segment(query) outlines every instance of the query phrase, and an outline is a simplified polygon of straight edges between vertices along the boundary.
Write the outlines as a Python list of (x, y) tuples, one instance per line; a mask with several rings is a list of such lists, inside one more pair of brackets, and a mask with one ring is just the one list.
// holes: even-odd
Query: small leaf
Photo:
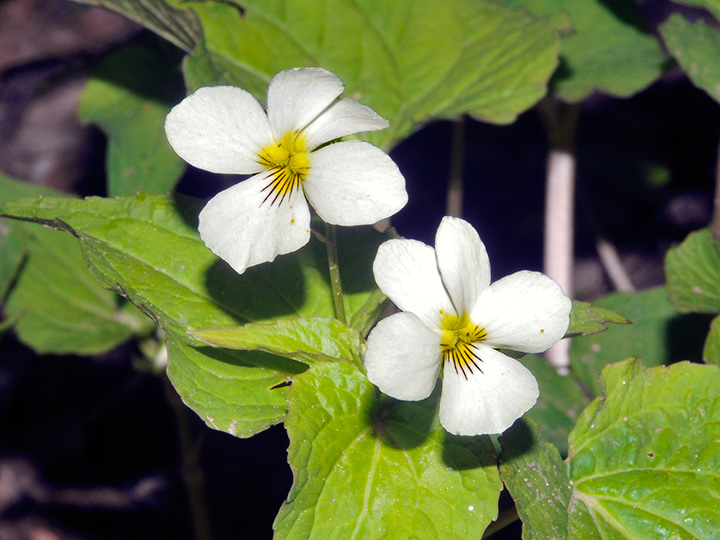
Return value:
[(595, 306), (592, 306), (589, 302), (573, 301), (570, 324), (566, 336), (587, 336), (605, 331), (607, 328), (608, 323), (619, 324), (631, 324), (631, 321), (610, 310)]
[(598, 377), (605, 365), (632, 357), (640, 357), (646, 365), (660, 365), (683, 359), (698, 361), (702, 359), (701, 344), (706, 337), (708, 321), (705, 316), (684, 316), (678, 313), (669, 301), (664, 286), (635, 293), (615, 293), (593, 302), (597, 306), (621, 313), (632, 320), (634, 324), (615, 326), (605, 332), (580, 339), (573, 339), (570, 348), (572, 370), (595, 396), (600, 392)]
[(522, 363), (529, 369), (537, 379), (540, 389), (540, 395), (537, 403), (525, 415), (537, 423), (544, 439), (559, 449), (561, 455), (566, 456), (568, 451), (568, 437), (570, 432), (574, 427), (580, 414), (590, 401), (586, 396), (580, 384), (574, 375), (562, 376), (558, 374), (556, 369), (543, 356), (527, 355), (522, 358)]
[(573, 31), (564, 33), (560, 53), (561, 63), (551, 82), (552, 91), (568, 102), (580, 102), (595, 91), (621, 97), (628, 97), (647, 87), (661, 75), (668, 61), (656, 39), (646, 30), (642, 16), (633, 1), (580, 0), (501, 0), (508, 5), (527, 8), (537, 16), (553, 17), (564, 12), (570, 17)]
[(706, 91), (715, 101), (720, 102), (720, 66), (718, 66), (717, 59), (720, 54), (720, 30), (701, 21), (692, 23), (679, 14), (675, 14), (658, 28), (667, 46), (669, 52), (673, 56), (694, 85)]
[(712, 320), (709, 333), (705, 342), (703, 353), (703, 359), (706, 363), (720, 366), (720, 315)]
[(571, 538), (675, 538), (703, 540), (717, 537), (720, 525), (720, 369), (716, 366), (700, 365), (684, 362), (667, 367), (644, 368), (638, 361), (630, 360), (605, 368), (601, 381), (603, 396), (596, 399), (583, 414), (570, 438), (570, 478), (574, 487), (569, 528)]
[(667, 289), (670, 300), (677, 309), (683, 312), (720, 313), (720, 244), (713, 238), (709, 229), (704, 229), (690, 234), (680, 245), (669, 250), (666, 256)]
[(554, 23), (531, 17), (526, 11), (508, 9), (494, 3), (471, 0), (398, 0), (391, 2), (378, 2), (374, 0), (336, 0), (330, 6), (324, 0), (282, 1), (243, 0), (235, 3), (243, 9), (220, 2), (193, 3), (191, 7), (198, 15), (204, 27), (205, 48), (199, 48), (186, 64), (186, 78), (190, 87), (230, 83), (246, 89), (264, 102), (267, 81), (279, 71), (294, 67), (321, 66), (334, 72), (343, 79), (347, 87), (346, 95), (356, 97), (390, 121), (391, 128), (363, 136), (380, 147), (389, 148), (410, 134), (417, 126), (437, 118), (452, 118), (466, 112), (489, 122), (509, 123), (544, 96), (548, 80), (557, 63), (558, 40)]
[(172, 189), (184, 171), (186, 166), (170, 147), (165, 136), (164, 121), (172, 106), (182, 99), (182, 81), (172, 62), (147, 48), (133, 47), (121, 49), (105, 58), (95, 69), (81, 96), (79, 110), (81, 121), (98, 124), (109, 137), (107, 164), (109, 196), (132, 195), (139, 192), (152, 193), (164, 193)]
[(308, 371), (295, 378), (287, 397), (289, 408), (286, 424), (290, 441), (288, 458), (294, 474), (293, 487), (274, 524), (277, 539), (299, 539), (360, 538), (370, 540), (383, 538), (444, 540), (480, 538), (485, 528), (497, 514), (497, 502), (501, 487), (496, 466), (495, 453), (488, 437), (459, 437), (448, 435), (437, 423), (437, 395), (422, 402), (376, 401), (378, 394), (367, 378), (349, 363), (315, 363)]
[(202, 346), (195, 346), (171, 333), (167, 342), (168, 352), (168, 375), (184, 403), (193, 410), (211, 427), (238, 437), (247, 438), (284, 420), (287, 408), (285, 398), (291, 377), (305, 369), (304, 365), (261, 352), (232, 351)]
[(182, 4), (182, 0), (75, 0), (76, 2), (99, 6), (115, 11), (153, 31), (187, 52), (193, 51), (202, 34), (202, 28), (193, 12), (177, 8)]
[(531, 420), (524, 418), (516, 423), (499, 438), (502, 447), (500, 473), (504, 483), (515, 501), (519, 515), (523, 523), (523, 540), (563, 540), (568, 538), (568, 510), (572, 491), (566, 467), (561, 458), (557, 448), (543, 441), (536, 424)]
[(360, 359), (360, 349), (363, 339), (358, 331), (345, 325), (336, 319), (320, 318), (282, 319), (272, 323), (260, 324), (250, 324), (238, 327), (195, 330), (189, 331), (192, 336), (206, 343), (224, 348), (244, 350), (261, 349), (268, 352), (310, 364), (322, 360), (346, 360), (351, 361)]

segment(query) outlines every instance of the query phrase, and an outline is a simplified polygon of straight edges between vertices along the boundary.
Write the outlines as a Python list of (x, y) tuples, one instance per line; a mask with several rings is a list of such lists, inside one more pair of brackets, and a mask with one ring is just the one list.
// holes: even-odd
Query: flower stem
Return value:
[(336, 228), (333, 224), (326, 223), (326, 236), (325, 240), (328, 257), (328, 265), (336, 318), (344, 324), (347, 324), (346, 316), (344, 306), (341, 280), (339, 267), (336, 237)]

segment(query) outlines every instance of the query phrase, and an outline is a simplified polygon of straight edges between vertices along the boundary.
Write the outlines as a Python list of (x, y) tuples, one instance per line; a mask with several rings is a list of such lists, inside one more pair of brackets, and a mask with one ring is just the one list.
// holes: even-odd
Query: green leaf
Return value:
[(570, 432), (574, 427), (580, 414), (590, 401), (586, 396), (581, 386), (574, 375), (564, 376), (559, 375), (554, 367), (543, 356), (527, 355), (522, 358), (522, 363), (531, 371), (538, 381), (540, 389), (540, 395), (536, 405), (525, 415), (538, 423), (543, 438), (557, 447), (563, 456), (567, 455), (568, 449), (568, 437)]
[(172, 150), (165, 137), (164, 121), (172, 106), (182, 99), (182, 80), (172, 61), (146, 48), (133, 47), (121, 49), (105, 58), (97, 67), (81, 96), (79, 110), (81, 121), (98, 124), (109, 137), (107, 162), (108, 188), (109, 195), (133, 195), (138, 192), (163, 193), (172, 190), (187, 166)]
[(720, 313), (720, 244), (713, 238), (709, 229), (704, 229), (690, 234), (680, 245), (669, 250), (665, 262), (666, 266), (667, 288), (670, 300), (677, 309), (683, 312)]
[(191, 52), (201, 37), (202, 29), (194, 13), (186, 10), (176, 9), (182, 4), (182, 0), (75, 0), (76, 2), (99, 6), (109, 9), (137, 22), (161, 36), (187, 52)]
[(567, 101), (580, 102), (596, 90), (619, 97), (628, 97), (647, 87), (659, 77), (668, 61), (657, 41), (645, 28), (642, 17), (634, 2), (627, 0), (501, 0), (506, 4), (517, 7), (525, 7), (538, 16), (556, 16), (564, 12), (570, 17), (573, 31), (563, 36), (560, 53), (561, 64), (552, 80), (552, 91)]
[(167, 341), (168, 355), (168, 375), (185, 404), (195, 411), (211, 427), (245, 439), (283, 420), (287, 409), (285, 397), (292, 376), (302, 371), (306, 366), (260, 352), (238, 352), (202, 346), (194, 346), (172, 334)]
[(186, 64), (186, 78), (190, 87), (218, 84), (233, 84), (247, 89), (263, 102), (268, 81), (279, 71), (293, 67), (322, 66), (337, 74), (346, 82), (347, 95), (356, 97), (390, 121), (391, 129), (366, 135), (368, 140), (387, 149), (409, 135), (417, 126), (436, 118), (452, 118), (466, 112), (489, 122), (509, 123), (544, 96), (548, 79), (557, 64), (558, 40), (554, 23), (534, 18), (524, 11), (506, 9), (493, 2), (470, 0), (399, 0), (392, 2), (369, 0), (282, 0), (276, 1), (249, 0), (236, 2), (242, 9), (220, 2), (195, 2), (190, 4), (204, 26), (205, 45)]
[(706, 24), (701, 20), (693, 24), (677, 13), (660, 26), (659, 30), (667, 46), (668, 50), (682, 68), (694, 85), (706, 91), (714, 99), (720, 103), (720, 66), (718, 66), (717, 59), (720, 54), (720, 30)]
[[(178, 196), (141, 196), (111, 199), (91, 198), (83, 200), (44, 199), (8, 203), (0, 208), (0, 213), (39, 222), (71, 232), (78, 237), (91, 268), (107, 287), (123, 294), (160, 324), (173, 340), (185, 342), (190, 339), (188, 329), (215, 328), (273, 321), (285, 317), (334, 317), (334, 308), (327, 270), (327, 257), (322, 244), (315, 240), (298, 252), (280, 257), (271, 264), (258, 265), (239, 275), (207, 249), (199, 237), (196, 227), (201, 201)], [(368, 329), (382, 308), (384, 298), (373, 281), (371, 255), (385, 237), (370, 227), (338, 230), (340, 268), (346, 287), (345, 307), (349, 322), (362, 333)], [(169, 374), (179, 393), (202, 418), (215, 418), (214, 425), (228, 427), (217, 419), (217, 407), (223, 403), (263, 401), (268, 390), (266, 380), (258, 382), (246, 375), (248, 386), (236, 388), (232, 383), (210, 385), (209, 391), (196, 392), (194, 355), (174, 353), (170, 348)], [(244, 352), (226, 353), (232, 360), (265, 367), (281, 376), (273, 384), (287, 381), (287, 375), (305, 369), (296, 363), (270, 354)], [(203, 355), (212, 357), (220, 354), (207, 347)], [(252, 434), (238, 428), (236, 433)]]
[(705, 342), (703, 353), (703, 360), (707, 363), (720, 366), (720, 315), (712, 320), (709, 333)]
[(569, 527), (570, 537), (587, 539), (670, 538), (704, 540), (717, 537), (720, 525), (720, 370), (717, 366), (699, 365), (685, 362), (668, 367), (646, 368), (633, 359), (605, 368), (601, 380), (603, 397), (597, 398), (583, 414), (570, 439), (570, 479), (574, 486)]
[(589, 302), (577, 301), (573, 301), (570, 325), (566, 334), (568, 336), (587, 336), (605, 331), (607, 328), (608, 323), (619, 324), (630, 324), (630, 321), (618, 314), (610, 310), (591, 305)]
[(110, 350), (135, 335), (147, 334), (151, 329), (150, 322), (131, 305), (122, 303), (117, 295), (101, 288), (97, 281), (88, 271), (76, 240), (59, 232), (38, 227), (25, 227), (27, 258), (6, 302), (5, 313), (10, 318), (16, 317), (15, 330), (20, 340), (40, 353), (56, 353), (96, 354)]
[[(152, 325), (133, 306), (119, 302), (119, 297), (103, 289), (88, 270), (77, 243), (73, 238), (42, 227), (4, 220), (0, 224), (0, 291), (6, 296), (5, 315), (14, 322), (14, 328), (20, 340), (40, 353), (57, 353), (95, 354), (110, 350), (131, 337), (148, 333)], [(40, 195), (56, 195), (52, 190), (0, 177), (0, 201)]]
[(448, 435), (437, 423), (437, 395), (422, 402), (376, 401), (378, 395), (368, 379), (349, 363), (315, 363), (310, 370), (295, 378), (287, 397), (289, 408), (286, 424), (290, 441), (288, 458), (294, 474), (293, 487), (275, 522), (276, 538), (309, 540), (334, 538), (393, 539), (455, 539), (480, 538), (484, 529), (497, 514), (497, 503), (501, 485), (498, 476), (494, 451), (488, 437), (460, 437)]
[(599, 394), (598, 376), (605, 365), (632, 357), (640, 357), (646, 365), (668, 364), (681, 359), (700, 361), (702, 357), (701, 344), (706, 337), (708, 320), (704, 316), (681, 316), (669, 302), (664, 286), (636, 293), (616, 293), (595, 301), (595, 305), (622, 313), (634, 324), (613, 327), (606, 332), (580, 339), (573, 339), (570, 348), (572, 370), (595, 395)]
[(238, 327), (195, 330), (191, 332), (192, 336), (208, 344), (225, 348), (243, 350), (259, 349), (310, 364), (323, 360), (360, 360), (360, 351), (363, 338), (357, 330), (347, 326), (335, 319), (313, 317), (315, 318), (283, 319), (267, 324), (250, 324)]
[(504, 483), (515, 501), (519, 515), (523, 523), (523, 540), (567, 540), (568, 512), (572, 490), (569, 481), (567, 470), (556, 447), (543, 441), (536, 424), (526, 418), (517, 422), (498, 439), (502, 447), (500, 473)]

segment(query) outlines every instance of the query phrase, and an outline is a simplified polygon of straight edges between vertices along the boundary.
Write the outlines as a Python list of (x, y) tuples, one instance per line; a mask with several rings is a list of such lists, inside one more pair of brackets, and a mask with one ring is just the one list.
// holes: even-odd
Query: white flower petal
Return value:
[(384, 242), (379, 248), (373, 266), (373, 270), (376, 282), (383, 293), (389, 297), (401, 310), (415, 314), (428, 328), (439, 329), (444, 314), (453, 312), (452, 304), (444, 288), (437, 268), (434, 249), (419, 241), (402, 239), (394, 239)]
[(344, 141), (330, 145), (310, 154), (310, 169), (303, 185), (307, 198), (324, 221), (336, 225), (351, 226), (375, 223), (396, 213), (407, 203), (408, 196), (405, 187), (405, 180), (398, 168), (389, 156), (378, 148), (368, 143), (359, 141)]
[(507, 429), (536, 403), (539, 393), (537, 381), (530, 371), (517, 361), (489, 347), (480, 345), (477, 352), (483, 360), (480, 364), (481, 373), (476, 370), (465, 378), (462, 372), (456, 373), (452, 363), (445, 362), (442, 393), (439, 409), (439, 419), (444, 428), (451, 433), (459, 435), (473, 435), (501, 433)]
[(368, 379), (384, 393), (395, 398), (414, 401), (424, 399), (430, 395), (436, 383), (442, 360), (440, 345), (440, 334), (427, 328), (417, 317), (409, 313), (397, 313), (379, 322), (369, 335), (365, 361)]
[(536, 353), (545, 351), (564, 336), (568, 328), (572, 302), (562, 291), (561, 287), (552, 279), (538, 272), (520, 271), (493, 283), (489, 288), (482, 292), (470, 316), (471, 320), (487, 332), (486, 344), (495, 347), (508, 348), (523, 352)]
[(278, 141), (287, 133), (301, 130), (311, 122), (340, 96), (344, 90), (344, 83), (334, 74), (324, 69), (318, 68), (296, 68), (277, 73), (269, 83), (267, 93), (267, 104), (268, 116), (273, 133)]
[(243, 273), (248, 267), (274, 260), (277, 255), (295, 251), (307, 243), (310, 236), (310, 217), (309, 208), (300, 190), (296, 190), (282, 201), (271, 204), (272, 196), (266, 201), (267, 191), (260, 191), (269, 183), (264, 172), (223, 191), (210, 200), (199, 215), (199, 231), (204, 242), (213, 252), (224, 260), (239, 273)]
[(341, 99), (336, 101), (305, 128), (303, 132), (307, 139), (308, 147), (314, 148), (332, 140), (352, 134), (385, 129), (389, 126), (389, 122), (380, 116), (369, 107), (351, 99)]
[(262, 148), (272, 142), (273, 138), (266, 114), (259, 102), (250, 94), (244, 90), (231, 86), (202, 87), (173, 108), (167, 116), (165, 123), (165, 128), (168, 140), (175, 152), (184, 160), (196, 167), (216, 173), (231, 174), (251, 174), (259, 172), (262, 168), (258, 162), (258, 156)]
[(485, 247), (475, 229), (467, 222), (461, 219), (452, 217), (444, 217), (436, 233), (435, 247), (437, 256), (437, 262), (443, 282), (458, 312), (470, 312), (481, 294), (490, 284), (490, 263)]

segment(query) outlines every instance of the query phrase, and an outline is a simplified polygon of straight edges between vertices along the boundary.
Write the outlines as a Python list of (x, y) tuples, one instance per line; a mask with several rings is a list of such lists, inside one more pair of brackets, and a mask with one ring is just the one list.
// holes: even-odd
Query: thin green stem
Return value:
[(501, 512), (496, 520), (489, 525), (485, 531), (482, 537), (483, 540), (490, 537), (499, 531), (513, 523), (519, 519), (519, 517), (516, 506)]
[(328, 257), (328, 265), (336, 317), (342, 323), (347, 324), (346, 316), (344, 306), (341, 280), (339, 267), (336, 237), (336, 229), (334, 225), (326, 223), (326, 245)]

